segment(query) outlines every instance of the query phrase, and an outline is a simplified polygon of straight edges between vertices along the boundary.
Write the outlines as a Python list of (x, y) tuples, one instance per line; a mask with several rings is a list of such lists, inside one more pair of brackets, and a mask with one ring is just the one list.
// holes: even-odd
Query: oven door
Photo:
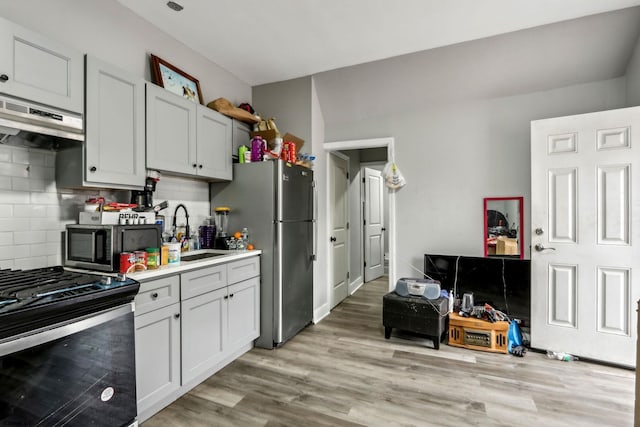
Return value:
[(137, 424), (133, 305), (129, 303), (109, 310), (29, 334), (9, 338), (0, 342), (0, 425), (89, 426), (125, 426)]

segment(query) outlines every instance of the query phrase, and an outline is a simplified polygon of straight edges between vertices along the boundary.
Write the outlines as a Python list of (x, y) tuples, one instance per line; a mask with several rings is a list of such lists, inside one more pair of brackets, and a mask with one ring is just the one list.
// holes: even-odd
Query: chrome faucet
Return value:
[(174, 237), (176, 237), (175, 235), (175, 231), (177, 226), (176, 221), (177, 213), (179, 208), (182, 208), (184, 211), (186, 219), (185, 234), (185, 239), (189, 239), (190, 235), (189, 220), (189, 216), (186, 207), (182, 204), (178, 204), (175, 209), (172, 223), (174, 232)]

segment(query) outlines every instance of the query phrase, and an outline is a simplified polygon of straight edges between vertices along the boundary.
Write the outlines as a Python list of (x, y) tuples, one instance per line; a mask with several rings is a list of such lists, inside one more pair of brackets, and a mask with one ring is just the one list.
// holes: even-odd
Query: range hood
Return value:
[(0, 143), (9, 145), (22, 146), (33, 148), (59, 149), (80, 144), (84, 139), (83, 118), (81, 114), (69, 112), (18, 98), (14, 98), (4, 94), (0, 94)]

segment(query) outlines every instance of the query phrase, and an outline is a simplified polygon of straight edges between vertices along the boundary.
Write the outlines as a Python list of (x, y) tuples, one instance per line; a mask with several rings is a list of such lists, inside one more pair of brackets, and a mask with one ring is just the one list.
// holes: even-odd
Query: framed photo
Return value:
[(155, 55), (151, 54), (151, 66), (154, 83), (178, 95), (186, 98), (203, 105), (203, 100), (199, 82), (198, 80), (178, 68)]

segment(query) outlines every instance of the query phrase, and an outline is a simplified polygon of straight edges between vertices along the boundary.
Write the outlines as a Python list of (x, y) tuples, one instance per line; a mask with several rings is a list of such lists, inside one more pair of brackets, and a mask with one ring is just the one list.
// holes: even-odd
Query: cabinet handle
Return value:
[(179, 319), (180, 317), (180, 313), (176, 313), (175, 315), (174, 313), (174, 318)]
[(230, 293), (230, 298), (233, 298), (234, 296), (233, 292), (231, 295)]
[(225, 295), (224, 298), (225, 300), (229, 298), (229, 296)]
[(195, 163), (191, 166), (193, 166), (193, 168), (197, 168), (197, 164)]
[(333, 236), (330, 237), (330, 242), (336, 242), (337, 240), (337, 238)]
[(98, 169), (94, 166), (90, 167), (90, 172), (96, 172), (97, 170)]
[(1, 76), (0, 74), (0, 80), (1, 82), (5, 82), (9, 80), (9, 78), (6, 74), (2, 74)]
[(151, 297), (154, 299), (158, 298), (158, 294), (159, 293), (155, 292), (151, 294)]
[(203, 166), (201, 163), (198, 167), (200, 168), (198, 169), (202, 169), (203, 167)]

